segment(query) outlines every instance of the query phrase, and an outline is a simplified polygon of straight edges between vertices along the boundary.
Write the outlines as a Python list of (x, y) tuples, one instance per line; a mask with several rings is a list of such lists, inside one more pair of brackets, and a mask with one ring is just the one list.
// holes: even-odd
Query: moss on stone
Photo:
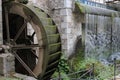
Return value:
[(79, 2), (75, 2), (75, 9), (76, 11), (81, 13), (85, 13), (85, 10), (84, 6), (80, 5), (80, 3)]
[(12, 78), (0, 77), (0, 80), (22, 80), (17, 78)]

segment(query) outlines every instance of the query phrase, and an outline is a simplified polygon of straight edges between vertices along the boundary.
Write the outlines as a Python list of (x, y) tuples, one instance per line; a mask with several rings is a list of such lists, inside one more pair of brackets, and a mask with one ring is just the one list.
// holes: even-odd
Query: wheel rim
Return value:
[[(61, 49), (60, 36), (57, 30), (55, 25), (52, 20), (48, 18), (50, 17), (46, 17), (40, 16), (40, 14), (39, 9), (33, 6), (25, 5), (19, 3), (11, 2), (13, 3), (9, 3), (2, 5), (4, 6), (5, 14), (7, 14), (3, 16), (5, 16), (5, 20), (4, 18), (6, 24), (4, 24), (6, 28), (4, 28), (5, 30), (4, 34), (7, 34), (4, 40), (6, 40), (6, 44), (10, 46), (13, 54), (14, 54), (16, 58), (22, 65), (26, 70), (28, 75), (34, 76), (35, 77), (41, 80), (41, 79), (44, 80), (49, 79), (51, 75), (52, 75), (56, 68), (59, 62), (60, 57), (61, 53)], [(31, 58), (34, 65), (32, 67), (28, 65), (32, 62), (31, 61), (27, 63), (26, 57), (22, 56), (18, 54), (21, 54), (22, 52), (24, 56), (24, 51), (25, 52), (28, 52), (28, 53), (25, 53), (26, 55), (30, 52), (28, 51), (30, 51), (31, 54), (30, 53), (28, 56), (28, 60), (30, 60), (29, 58), (33, 56), (34, 56), (36, 58)], [(23, 19), (23, 23), (21, 24), (13, 21), (14, 17), (13, 16), (10, 20), (9, 18), (10, 14), (14, 14), (14, 16), (17, 16), (22, 18)], [(32, 26), (33, 30), (34, 30), (32, 34), (28, 36), (26, 30), (26, 24), (28, 23)], [(31, 43), (30, 39), (31, 35), (33, 40), (33, 36), (36, 36), (38, 44), (34, 43), (34, 41)], [(12, 31), (14, 27), (13, 26), (17, 27), (16, 26), (15, 24), (11, 25), (9, 24), (14, 23), (16, 23), (17, 24), (18, 30)], [(10, 35), (13, 33), (11, 32), (15, 32), (16, 31), (15, 35)], [(34, 54), (34, 51), (38, 52)], [(23, 35), (22, 36), (22, 37), (19, 36)], [(33, 52), (31, 51), (32, 49), (33, 51)], [(17, 19), (15, 20), (16, 21), (17, 21)], [(20, 26), (19, 28), (18, 25)]]
[[(19, 59), (19, 61), (29, 73), (31, 75), (35, 77), (37, 77), (41, 72), (42, 74), (43, 55), (45, 49), (42, 49), (44, 48), (40, 45), (43, 45), (42, 37), (41, 32), (45, 31), (43, 30), (41, 31), (39, 27), (37, 26), (39, 25), (37, 25), (33, 22), (33, 18), (34, 18), (35, 18), (32, 13), (32, 16), (27, 16), (25, 14), (23, 15), (19, 14), (19, 13), (24, 11), (19, 11), (19, 8), (21, 7), (15, 8), (18, 10), (14, 11), (15, 9), (14, 8), (10, 8), (8, 13), (8, 9), (6, 6), (5, 9), (6, 13), (5, 11), (6, 15), (5, 13), (6, 22), (7, 36), (7, 42), (11, 47), (12, 49), (12, 53), (14, 53), (14, 54), (17, 59), (18, 61)], [(21, 49), (21, 48), (25, 49), (28, 48), (32, 48), (33, 47), (39, 47), (40, 49), (39, 48), (40, 53), (39, 51), (40, 54), (36, 57), (38, 57), (38, 63), (40, 64), (36, 64), (35, 68), (32, 70), (28, 67), (26, 63), (22, 60), (16, 52), (15, 50)], [(11, 45), (10, 42), (11, 44), (11, 40), (14, 42), (12, 43), (18, 43), (16, 42), (20, 35), (22, 34), (23, 30), (25, 30), (26, 26), (26, 25), (28, 22), (31, 23), (32, 27), (33, 27), (39, 42), (36, 46), (35, 44), (30, 45), (22, 44), (23, 45), (19, 44), (20, 45), (16, 44), (12, 45), (14, 44)], [(9, 13), (20, 15), (21, 16), (26, 20), (25, 24), (23, 24), (19, 31), (17, 33), (15, 37), (13, 38), (15, 39), (11, 39), (10, 40), (10, 34), (9, 30), (10, 26), (8, 25), (9, 23), (8, 18), (8, 14), (11, 14)], [(14, 12), (16, 13), (11, 13)], [(31, 17), (33, 17), (32, 19)], [(45, 35), (44, 36), (45, 38)]]
[[(33, 6), (28, 5), (24, 5), (19, 3), (11, 2), (13, 3), (7, 3), (3, 4), (4, 10), (3, 10), (5, 14), (3, 20), (3, 22), (5, 22), (8, 24), (3, 24), (5, 30), (3, 30), (4, 32), (4, 36), (5, 44), (9, 45), (12, 52), (15, 56), (17, 60), (18, 60), (21, 65), (22, 62), (22, 66), (26, 69), (27, 73), (24, 73), (33, 76), (39, 79), (40, 80), (46, 80), (50, 78), (50, 77), (56, 69), (59, 62), (59, 61), (61, 54), (61, 42), (59, 33), (54, 22), (49, 17), (47, 14), (44, 15), (42, 10), (39, 9)], [(29, 23), (32, 27), (34, 31), (30, 36), (26, 38), (26, 35), (23, 34), (26, 34), (26, 24)], [(32, 59), (31, 60), (30, 64), (26, 63), (26, 56), (24, 60), (24, 52), (29, 52), (29, 50), (32, 50), (32, 49), (39, 53), (37, 54), (36, 52), (34, 55), (34, 52), (30, 51), (32, 56), (30, 56), (30, 53), (28, 56), (28, 60)], [(14, 17), (13, 17), (10, 19), (9, 20), (11, 14), (15, 16), (22, 17), (23, 24), (22, 22), (21, 24), (18, 18), (18, 23), (14, 21)], [(36, 36), (38, 44), (32, 43), (31, 42), (29, 37), (31, 36)], [(15, 23), (17, 24), (17, 28), (19, 24), (19, 29), (15, 30), (15, 25), (9, 25), (12, 24), (12, 20), (14, 24)], [(32, 61), (34, 65), (31, 68)], [(18, 55), (20, 54), (23, 53), (23, 55), (22, 56)], [(12, 32), (15, 32), (13, 36)], [(25, 22), (25, 27), (21, 25), (24, 25)], [(21, 35), (25, 37), (20, 37)], [(40, 12), (41, 10), (42, 12), (42, 13)], [(43, 16), (40, 15), (42, 14)], [(29, 58), (32, 57), (34, 58)], [(16, 21), (17, 21), (16, 19), (15, 20)], [(8, 35), (5, 35), (6, 34)]]

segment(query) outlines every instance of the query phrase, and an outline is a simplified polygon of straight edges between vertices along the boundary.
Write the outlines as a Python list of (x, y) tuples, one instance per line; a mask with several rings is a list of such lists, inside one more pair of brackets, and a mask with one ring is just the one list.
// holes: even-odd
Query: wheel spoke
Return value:
[(41, 46), (37, 44), (26, 45), (24, 44), (22, 45), (16, 45), (12, 46), (12, 49), (29, 49), (37, 47), (42, 48), (45, 46)]
[(18, 61), (21, 63), (24, 68), (28, 71), (30, 75), (34, 76), (36, 79), (37, 77), (33, 72), (27, 65), (18, 55), (14, 50), (13, 53)]
[(9, 16), (7, 8), (5, 6), (4, 11), (5, 9), (5, 15), (6, 27), (7, 38), (7, 42), (10, 43), (10, 38), (9, 25)]
[(25, 21), (21, 28), (19, 30), (14, 38), (14, 41), (16, 41), (23, 31), (25, 29), (26, 25), (26, 23), (29, 21)]
[(38, 57), (34, 51), (32, 50), (31, 50), (33, 54), (34, 54), (37, 59), (38, 59)]
[(33, 38), (35, 34), (35, 32), (33, 32), (32, 37)]

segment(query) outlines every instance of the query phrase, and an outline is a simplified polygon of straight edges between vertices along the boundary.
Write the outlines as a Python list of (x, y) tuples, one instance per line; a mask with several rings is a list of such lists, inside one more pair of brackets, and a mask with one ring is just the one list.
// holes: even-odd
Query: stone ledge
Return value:
[(7, 77), (2, 77), (1, 75), (0, 80), (21, 80), (17, 78)]
[(21, 74), (17, 73), (16, 73), (12, 75), (14, 76), (12, 77), (15, 77), (21, 80), (38, 80), (33, 77)]
[(1, 53), (0, 56), (0, 75), (7, 77), (12, 75), (10, 74), (12, 74), (16, 71), (15, 70), (14, 64), (15, 66), (14, 59), (15, 59), (13, 55), (9, 53)]

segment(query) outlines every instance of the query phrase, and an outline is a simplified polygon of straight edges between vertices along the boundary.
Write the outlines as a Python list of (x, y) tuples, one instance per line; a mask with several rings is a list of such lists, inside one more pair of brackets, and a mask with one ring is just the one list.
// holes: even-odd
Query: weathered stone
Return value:
[(64, 0), (64, 7), (67, 8), (72, 8), (72, 0)]
[(72, 13), (71, 9), (61, 9), (60, 11), (60, 15), (65, 15), (63, 16), (68, 15), (72, 15)]
[(63, 49), (67, 49), (67, 39), (62, 39), (62, 47)]
[(27, 77), (24, 79), (22, 80), (38, 80), (32, 77)]
[(6, 76), (10, 76), (11, 74), (11, 73), (15, 72), (15, 68), (14, 57), (12, 54), (8, 53), (3, 53), (5, 54), (0, 54), (0, 74)]
[(63, 18), (63, 22), (68, 22), (68, 23), (73, 21), (72, 18), (72, 16), (66, 16)]
[(31, 76), (23, 75), (18, 73), (14, 73), (16, 74), (13, 74), (13, 76), (19, 78), (21, 80), (38, 80), (33, 77), (29, 77)]

